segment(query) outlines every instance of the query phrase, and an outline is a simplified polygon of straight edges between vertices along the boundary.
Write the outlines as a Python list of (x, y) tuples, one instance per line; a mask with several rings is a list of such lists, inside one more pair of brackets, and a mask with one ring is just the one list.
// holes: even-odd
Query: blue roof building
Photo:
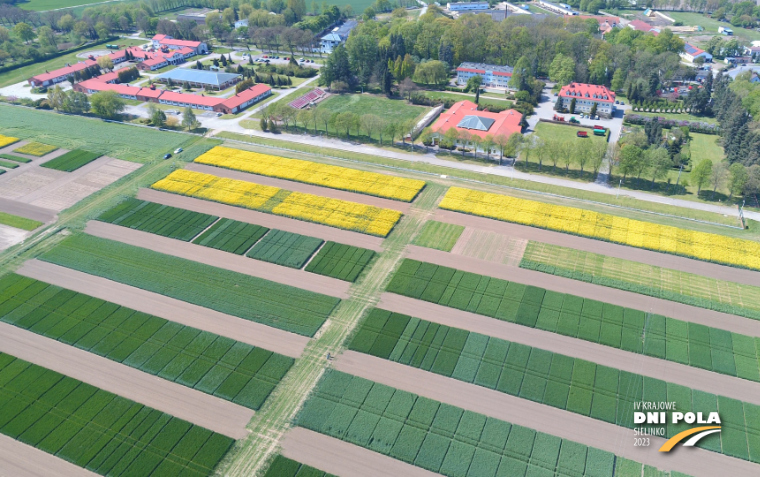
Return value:
[(185, 68), (177, 68), (159, 75), (155, 79), (156, 81), (168, 83), (170, 79), (173, 83), (180, 84), (187, 83), (194, 87), (200, 87), (221, 90), (225, 89), (235, 84), (241, 80), (241, 75), (237, 74), (221, 72), (216, 72)]

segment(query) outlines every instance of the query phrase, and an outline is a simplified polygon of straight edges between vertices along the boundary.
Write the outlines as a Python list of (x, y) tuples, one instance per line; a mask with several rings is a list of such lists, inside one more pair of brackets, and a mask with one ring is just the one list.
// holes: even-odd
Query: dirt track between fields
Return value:
[(254, 414), (253, 410), (160, 378), (82, 350), (13, 326), (5, 323), (0, 323), (0, 351), (71, 377), (214, 431), (238, 439), (247, 436), (246, 426)]
[(229, 315), (148, 291), (46, 262), (35, 260), (28, 260), (16, 273), (98, 298), (191, 327), (210, 332), (294, 358), (300, 357), (309, 341), (309, 338)]
[(435, 212), (434, 220), (462, 225), (479, 229), (491, 231), (517, 238), (537, 241), (576, 249), (643, 263), (660, 267), (674, 269), (723, 280), (758, 286), (760, 282), (760, 272), (720, 265), (669, 254), (656, 252), (588, 238), (542, 229), (440, 209)]
[(600, 301), (662, 315), (672, 318), (701, 324), (755, 337), (760, 337), (760, 320), (756, 320), (679, 303), (649, 296), (540, 272), (449, 253), (411, 245), (407, 249), (407, 258), (438, 264), (470, 272), (536, 286), (563, 293), (567, 293)]
[(18, 201), (0, 198), (0, 211), (14, 215), (20, 216), (46, 223), (53, 220), (56, 215), (56, 211)]
[(188, 163), (185, 169), (232, 179), (242, 180), (289, 190), (354, 202), (372, 206), (396, 210), (408, 214), (411, 204), (404, 202), (368, 195), (313, 185), (300, 182), (281, 179), (207, 165), (196, 163)]
[(285, 231), (306, 235), (349, 245), (370, 249), (378, 252), (383, 250), (382, 245), (383, 239), (379, 237), (343, 230), (328, 226), (255, 211), (247, 209), (194, 198), (143, 188), (137, 194), (138, 199), (213, 215)]
[(99, 221), (88, 221), (84, 233), (144, 248), (168, 255), (193, 261), (219, 268), (260, 278), (310, 291), (344, 299), (348, 297), (349, 282), (250, 258), (186, 242)]
[(698, 477), (712, 477), (720, 475), (745, 476), (757, 475), (758, 468), (757, 464), (702, 449), (678, 447), (673, 452), (666, 454), (657, 451), (666, 439), (651, 436), (651, 447), (633, 447), (633, 430), (478, 386), (360, 353), (348, 351), (336, 358), (334, 365), (335, 369), (475, 412), (608, 451), (627, 458), (663, 469), (676, 470)]
[(440, 475), (395, 459), (343, 441), (303, 428), (296, 428), (289, 430), (281, 441), (281, 454), (289, 458), (339, 477), (431, 477)]
[(614, 368), (658, 379), (760, 405), (760, 383), (713, 372), (682, 364), (635, 353), (591, 342), (446, 307), (389, 293), (384, 293), (377, 307), (383, 309), (408, 315), (428, 321), (462, 329), (586, 360)]
[(87, 470), (40, 450), (4, 435), (0, 434), (0, 476), (5, 477), (93, 477), (97, 475)]

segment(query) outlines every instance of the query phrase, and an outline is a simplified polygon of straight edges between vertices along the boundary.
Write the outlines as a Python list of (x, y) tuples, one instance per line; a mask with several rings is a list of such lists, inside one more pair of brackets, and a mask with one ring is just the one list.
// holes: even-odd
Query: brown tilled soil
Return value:
[(288, 458), (340, 477), (432, 477), (440, 475), (352, 444), (303, 428), (296, 427), (289, 430), (281, 441), (281, 454)]
[(35, 260), (28, 260), (16, 273), (95, 297), (188, 326), (210, 332), (294, 358), (300, 357), (309, 340), (309, 338), (229, 315), (168, 297), (46, 262)]
[(344, 299), (348, 297), (349, 282), (283, 266), (261, 261), (211, 248), (103, 222), (89, 221), (85, 229), (88, 234), (144, 248), (165, 254), (248, 275), (307, 290)]
[(85, 469), (7, 436), (0, 433), (0, 476), (5, 477), (93, 477), (97, 475)]
[(435, 212), (434, 220), (452, 223), (494, 232), (512, 237), (558, 245), (661, 267), (674, 269), (727, 281), (737, 282), (757, 286), (760, 282), (760, 272), (715, 264), (664, 253), (660, 253), (628, 246), (597, 240), (521, 225), (440, 209)]
[(214, 431), (238, 439), (247, 436), (246, 426), (255, 412), (251, 410), (230, 402), (157, 377), (88, 352), (4, 323), (0, 323), (0, 351), (71, 377)]
[(202, 164), (194, 163), (189, 163), (185, 168), (189, 170), (206, 173), (227, 178), (246, 181), (264, 185), (272, 186), (288, 190), (349, 201), (408, 213), (410, 205), (409, 203), (362, 194), (313, 185), (299, 182), (269, 177)]
[(24, 217), (46, 223), (55, 219), (56, 211), (21, 202), (18, 201), (0, 198), (0, 211), (14, 215)]
[(199, 199), (148, 189), (140, 189), (137, 196), (139, 199), (240, 221), (280, 230), (306, 235), (340, 243), (370, 249), (376, 251), (382, 251), (382, 238), (372, 236), (355, 232), (343, 230), (328, 226), (274, 215)]
[(658, 379), (760, 405), (760, 383), (721, 374), (694, 367), (630, 352), (615, 348), (483, 316), (446, 307), (390, 293), (384, 293), (378, 305), (379, 308), (416, 317), (424, 320), (470, 331), (586, 360), (614, 368)]
[(760, 321), (644, 295), (540, 272), (468, 257), (410, 245), (407, 249), (407, 258), (434, 263), (466, 271), (544, 288), (558, 292), (571, 294), (600, 301), (662, 315), (676, 319), (697, 323), (755, 337), (760, 337)]
[(757, 464), (702, 449), (677, 447), (673, 452), (667, 454), (658, 452), (659, 447), (665, 442), (665, 438), (651, 437), (651, 447), (635, 447), (633, 430), (488, 389), (360, 353), (347, 351), (336, 359), (334, 365), (335, 369), (458, 407), (611, 452), (624, 457), (660, 468), (681, 471), (696, 477), (725, 475), (740, 476), (757, 475)]

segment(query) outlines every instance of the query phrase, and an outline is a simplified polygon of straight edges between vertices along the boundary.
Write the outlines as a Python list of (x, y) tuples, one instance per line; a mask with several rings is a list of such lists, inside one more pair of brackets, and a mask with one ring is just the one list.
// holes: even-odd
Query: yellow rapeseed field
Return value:
[(0, 136), (0, 147), (4, 147), (19, 141), (19, 138), (12, 137), (1, 135)]
[(14, 152), (40, 157), (58, 149), (57, 147), (37, 142), (31, 142), (19, 148), (18, 148), (13, 151)]
[(452, 186), (440, 204), (441, 208), (461, 212), (593, 238), (651, 250), (675, 254), (707, 261), (753, 269), (760, 270), (760, 243), (751, 241), (646, 222), (570, 207), (555, 205), (497, 194), (476, 191)]
[(335, 166), (302, 160), (286, 158), (229, 148), (219, 146), (214, 148), (197, 158), (195, 162), (268, 176), (370, 195), (409, 202), (413, 200), (426, 183), (424, 181), (405, 178)]
[(176, 170), (163, 179), (153, 184), (153, 189), (194, 197), (271, 213), (340, 228), (383, 237), (387, 236), (401, 217), (401, 213), (397, 211), (303, 193), (295, 192), (245, 181), (222, 178), (209, 174), (184, 170)]

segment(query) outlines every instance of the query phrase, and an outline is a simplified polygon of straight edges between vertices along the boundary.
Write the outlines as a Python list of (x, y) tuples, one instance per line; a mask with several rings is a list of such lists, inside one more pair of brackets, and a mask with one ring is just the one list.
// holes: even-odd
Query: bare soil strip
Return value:
[(253, 182), (263, 185), (273, 186), (289, 190), (349, 201), (383, 208), (387, 208), (408, 213), (411, 204), (395, 200), (377, 197), (365, 194), (356, 193), (293, 181), (281, 179), (207, 165), (193, 162), (184, 167), (188, 170), (206, 173), (222, 177)]
[(480, 217), (440, 209), (436, 211), (434, 219), (437, 220), (495, 232), (513, 237), (553, 244), (644, 263), (666, 268), (670, 268), (723, 280), (753, 285), (760, 283), (760, 272), (710, 263), (669, 254), (656, 252), (578, 236)]
[(324, 225), (283, 217), (219, 203), (148, 189), (140, 189), (137, 195), (138, 199), (213, 215), (281, 230), (315, 237), (340, 243), (369, 249), (379, 252), (383, 250), (381, 238), (339, 229)]
[(171, 321), (213, 333), (294, 358), (299, 358), (308, 342), (309, 338), (229, 315), (154, 293), (49, 263), (36, 260), (31, 260), (24, 263), (16, 273), (121, 305), (142, 312), (154, 315)]
[(98, 221), (89, 221), (85, 229), (88, 234), (148, 249), (165, 254), (256, 277), (343, 299), (348, 297), (349, 282), (304, 271), (253, 259), (223, 251), (120, 226)]
[(385, 292), (377, 306), (383, 309), (416, 317), (424, 320), (470, 331), (586, 360), (621, 370), (643, 375), (751, 403), (760, 405), (760, 383), (713, 372), (698, 368), (627, 351), (491, 318)]
[(98, 475), (76, 465), (4, 435), (0, 434), (0, 475), (10, 477), (93, 477)]
[(471, 233), (464, 240), (461, 236), (454, 249), (450, 253), (518, 267), (521, 261), (528, 243), (528, 240), (514, 238), (492, 232), (467, 228), (465, 232), (470, 231)]
[(562, 293), (566, 293), (666, 316), (676, 319), (701, 324), (755, 337), (760, 337), (760, 321), (635, 293), (521, 268), (410, 245), (407, 249), (407, 257), (413, 259), (442, 265), (466, 271), (544, 288)]
[(20, 216), (46, 223), (55, 219), (56, 211), (33, 205), (8, 199), (0, 198), (0, 211), (14, 215)]
[(293, 428), (287, 432), (281, 442), (281, 455), (340, 477), (431, 477), (440, 475), (395, 459), (343, 441), (303, 428)]
[(685, 448), (679, 447), (670, 453), (661, 453), (656, 450), (666, 441), (662, 438), (651, 437), (651, 447), (634, 447), (633, 430), (502, 393), (360, 353), (348, 351), (336, 359), (334, 365), (335, 369), (472, 411), (611, 452), (615, 454), (663, 469), (679, 470), (695, 477), (722, 475), (757, 475), (758, 468), (757, 464), (698, 448)]
[(30, 141), (22, 141), (12, 145), (7, 148), (0, 151), (4, 153), (9, 153), (33, 161), (28, 163), (19, 163), (19, 167), (7, 171), (1, 177), (0, 183), (5, 182), (13, 182), (18, 181), (17, 177), (29, 173), (34, 176), (38, 173), (48, 172), (47, 176), (55, 178), (65, 178), (67, 173), (63, 171), (59, 171), (50, 169), (40, 169), (40, 165), (64, 154), (70, 151), (66, 149), (58, 149), (46, 155), (41, 157), (14, 152), (12, 149), (19, 148)]
[(246, 426), (254, 414), (252, 410), (201, 392), (154, 376), (85, 351), (4, 323), (0, 323), (0, 351), (55, 371), (185, 420), (236, 439), (247, 436)]
[(473, 235), (475, 231), (475, 229), (469, 227), (465, 227), (463, 231), (452, 248), (450, 252), (454, 254), (461, 254), (465, 247), (469, 242)]

